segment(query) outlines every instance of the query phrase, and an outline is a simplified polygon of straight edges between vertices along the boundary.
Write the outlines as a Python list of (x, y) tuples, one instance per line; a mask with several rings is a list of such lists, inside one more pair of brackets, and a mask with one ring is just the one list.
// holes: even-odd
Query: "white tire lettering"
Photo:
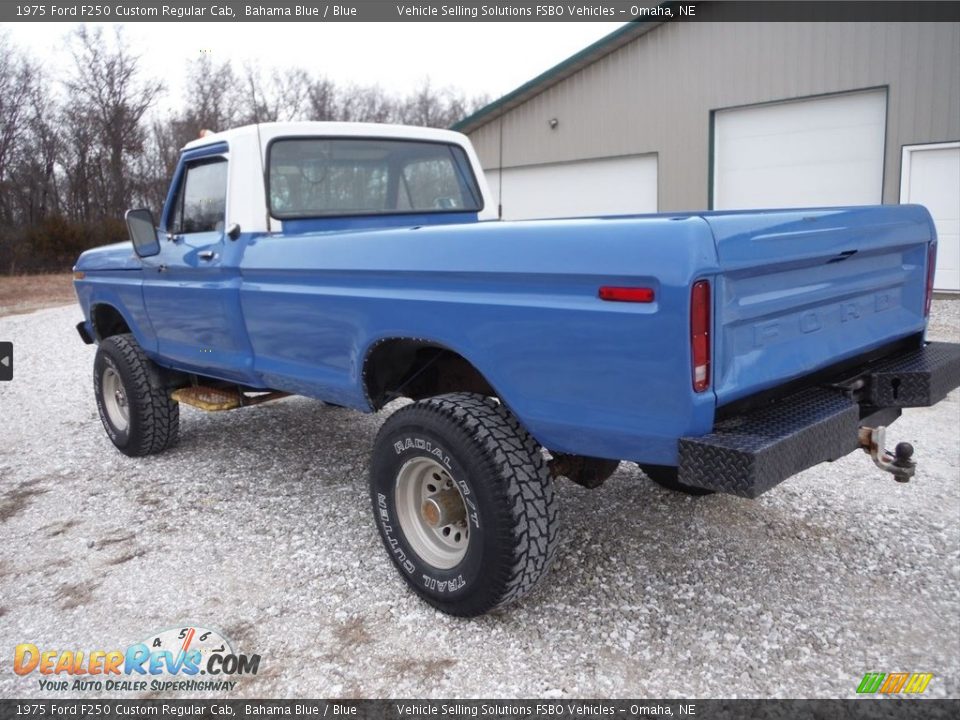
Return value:
[(378, 493), (377, 501), (381, 525), (390, 546), (390, 550), (396, 557), (400, 564), (407, 573), (412, 575), (415, 571), (415, 567), (399, 544), (399, 542), (393, 535), (393, 528), (390, 522), (390, 517), (386, 501), (386, 496), (382, 493)]
[(460, 589), (466, 584), (461, 574), (449, 581), (439, 581), (424, 573), (422, 575), (425, 588), (443, 593), (444, 592), (452, 593)]
[[(397, 456), (410, 449), (424, 450), (437, 458), (448, 470), (452, 469), (450, 455), (439, 446), (435, 446), (428, 440), (422, 438), (412, 437), (408, 437), (393, 443), (393, 447)], [(469, 492), (469, 489), (464, 486), (464, 492)], [(462, 480), (459, 484), (463, 485)]]

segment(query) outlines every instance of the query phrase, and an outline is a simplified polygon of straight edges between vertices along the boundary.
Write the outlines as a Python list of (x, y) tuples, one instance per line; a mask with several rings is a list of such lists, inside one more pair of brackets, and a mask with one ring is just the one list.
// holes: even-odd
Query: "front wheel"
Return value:
[(114, 445), (123, 453), (130, 456), (141, 456), (160, 452), (175, 443), (179, 430), (179, 404), (170, 398), (162, 377), (162, 370), (148, 358), (130, 333), (107, 337), (99, 344), (94, 363), (94, 392), (102, 424)]
[(371, 496), (376, 523), (388, 554), (406, 582), (428, 603), (448, 614), (467, 617), (480, 615), (517, 599), (532, 589), (549, 568), (558, 540), (558, 508), (549, 474), (540, 448), (508, 410), (494, 400), (479, 395), (460, 393), (434, 397), (406, 406), (395, 413), (383, 424), (374, 446), (371, 468)]

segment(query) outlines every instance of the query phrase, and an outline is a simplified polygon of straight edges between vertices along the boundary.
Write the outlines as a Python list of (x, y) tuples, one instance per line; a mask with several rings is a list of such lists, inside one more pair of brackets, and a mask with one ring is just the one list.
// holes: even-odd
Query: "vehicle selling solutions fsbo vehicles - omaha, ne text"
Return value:
[(369, 413), (400, 397), (413, 399), (386, 419), (373, 447), (370, 483), (373, 517), (389, 556), (410, 586), (429, 603), (452, 615), (479, 615), (524, 595), (544, 575), (558, 544), (558, 509), (551, 478), (558, 475), (595, 488), (623, 461), (636, 462), (653, 481), (683, 493), (725, 492), (753, 498), (801, 470), (863, 448), (883, 470), (906, 482), (916, 468), (909, 443), (885, 451), (884, 430), (907, 407), (934, 405), (960, 383), (960, 346), (925, 342), (937, 241), (931, 217), (920, 205), (698, 213), (499, 223), (475, 154), (466, 137), (450, 131), (367, 124), (293, 123), (250, 126), (205, 136), (184, 147), (158, 226), (146, 209), (127, 212), (131, 242), (86, 251), (75, 266), (75, 285), (86, 320), (77, 327), (85, 341), (97, 343), (93, 386), (103, 425), (116, 447), (130, 456), (161, 452), (177, 439), (180, 402), (211, 410), (233, 409), (295, 393)]

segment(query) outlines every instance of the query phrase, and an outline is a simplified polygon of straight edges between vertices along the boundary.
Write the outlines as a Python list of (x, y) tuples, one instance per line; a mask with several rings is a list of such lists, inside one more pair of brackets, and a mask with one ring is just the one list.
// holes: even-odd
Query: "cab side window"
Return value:
[(179, 186), (168, 231), (181, 234), (216, 231), (222, 231), (224, 226), (227, 184), (227, 161), (223, 157), (189, 164)]

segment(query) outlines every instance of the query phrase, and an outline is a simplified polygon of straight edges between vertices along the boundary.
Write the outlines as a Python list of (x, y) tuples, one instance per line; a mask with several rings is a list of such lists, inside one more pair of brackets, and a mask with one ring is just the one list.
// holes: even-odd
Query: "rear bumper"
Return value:
[(869, 368), (868, 375), (867, 393), (862, 401), (877, 407), (924, 407), (936, 404), (960, 384), (960, 345), (948, 343), (929, 343), (925, 347), (876, 362)]
[(796, 473), (825, 461), (835, 460), (859, 448), (858, 431), (862, 418), (892, 408), (931, 406), (960, 385), (960, 344), (930, 343), (925, 346), (876, 361), (844, 376), (842, 383), (804, 389), (766, 407), (726, 418), (716, 423), (712, 433), (704, 436), (681, 438), (679, 446), (679, 481), (685, 484), (749, 498), (754, 498)]

